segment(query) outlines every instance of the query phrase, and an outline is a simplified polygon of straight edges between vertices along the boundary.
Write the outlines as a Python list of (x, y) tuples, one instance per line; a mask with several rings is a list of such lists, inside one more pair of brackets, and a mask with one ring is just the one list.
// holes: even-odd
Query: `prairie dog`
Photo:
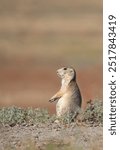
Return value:
[(49, 100), (49, 102), (53, 102), (57, 100), (58, 100), (57, 104), (56, 105), (56, 111), (57, 117), (61, 117), (65, 115), (65, 114), (70, 115), (74, 113), (78, 113), (76, 112), (79, 111), (80, 107), (81, 107), (82, 99), (80, 91), (78, 86), (76, 82), (76, 74), (75, 70), (71, 67), (64, 67), (62, 68), (57, 70), (57, 75), (62, 79), (61, 83), (61, 87), (59, 91)]

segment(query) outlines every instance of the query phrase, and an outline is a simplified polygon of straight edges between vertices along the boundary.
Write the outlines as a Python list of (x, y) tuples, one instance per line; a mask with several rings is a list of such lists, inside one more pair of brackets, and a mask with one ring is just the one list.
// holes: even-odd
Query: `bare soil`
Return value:
[(70, 124), (72, 125), (62, 125), (54, 123), (52, 123), (40, 124), (42, 123), (35, 125), (20, 125), (22, 126), (17, 125), (13, 127), (7, 126), (1, 126), (0, 129), (0, 149), (3, 150), (38, 150), (45, 150), (43, 149), (51, 150), (58, 149), (83, 150), (102, 150), (102, 127), (96, 126), (98, 127), (93, 127), (82, 125)]

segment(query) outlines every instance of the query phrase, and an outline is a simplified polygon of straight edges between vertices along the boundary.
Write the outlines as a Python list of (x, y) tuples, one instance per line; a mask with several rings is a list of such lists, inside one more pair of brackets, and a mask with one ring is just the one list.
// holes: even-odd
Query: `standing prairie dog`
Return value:
[(62, 80), (61, 84), (62, 84), (60, 89), (49, 101), (49, 102), (53, 102), (57, 100), (58, 100), (57, 104), (56, 105), (56, 109), (57, 117), (61, 117), (65, 115), (66, 114), (68, 115), (77, 113), (77, 111), (79, 111), (81, 106), (82, 100), (81, 94), (77, 84), (76, 81), (76, 74), (75, 70), (71, 67), (64, 67), (62, 68), (57, 70), (57, 74)]

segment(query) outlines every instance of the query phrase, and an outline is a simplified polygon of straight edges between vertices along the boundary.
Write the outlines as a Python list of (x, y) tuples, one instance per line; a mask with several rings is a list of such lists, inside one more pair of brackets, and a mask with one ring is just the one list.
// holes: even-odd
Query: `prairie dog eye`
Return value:
[(64, 66), (63, 70), (67, 70), (66, 66), (65, 68)]

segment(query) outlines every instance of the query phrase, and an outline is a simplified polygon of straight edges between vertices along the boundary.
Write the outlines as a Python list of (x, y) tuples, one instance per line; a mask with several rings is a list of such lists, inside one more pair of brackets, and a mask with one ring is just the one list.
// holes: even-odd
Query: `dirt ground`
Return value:
[(0, 129), (0, 149), (3, 150), (40, 150), (44, 149), (49, 150), (65, 149), (72, 150), (102, 150), (102, 127), (97, 126), (99, 127), (82, 126), (84, 125), (79, 126), (73, 123), (73, 124), (67, 126), (54, 123), (50, 124), (43, 124), (31, 125), (29, 126), (25, 125), (19, 126), (17, 125), (13, 127), (5, 126), (6, 127), (1, 126)]

